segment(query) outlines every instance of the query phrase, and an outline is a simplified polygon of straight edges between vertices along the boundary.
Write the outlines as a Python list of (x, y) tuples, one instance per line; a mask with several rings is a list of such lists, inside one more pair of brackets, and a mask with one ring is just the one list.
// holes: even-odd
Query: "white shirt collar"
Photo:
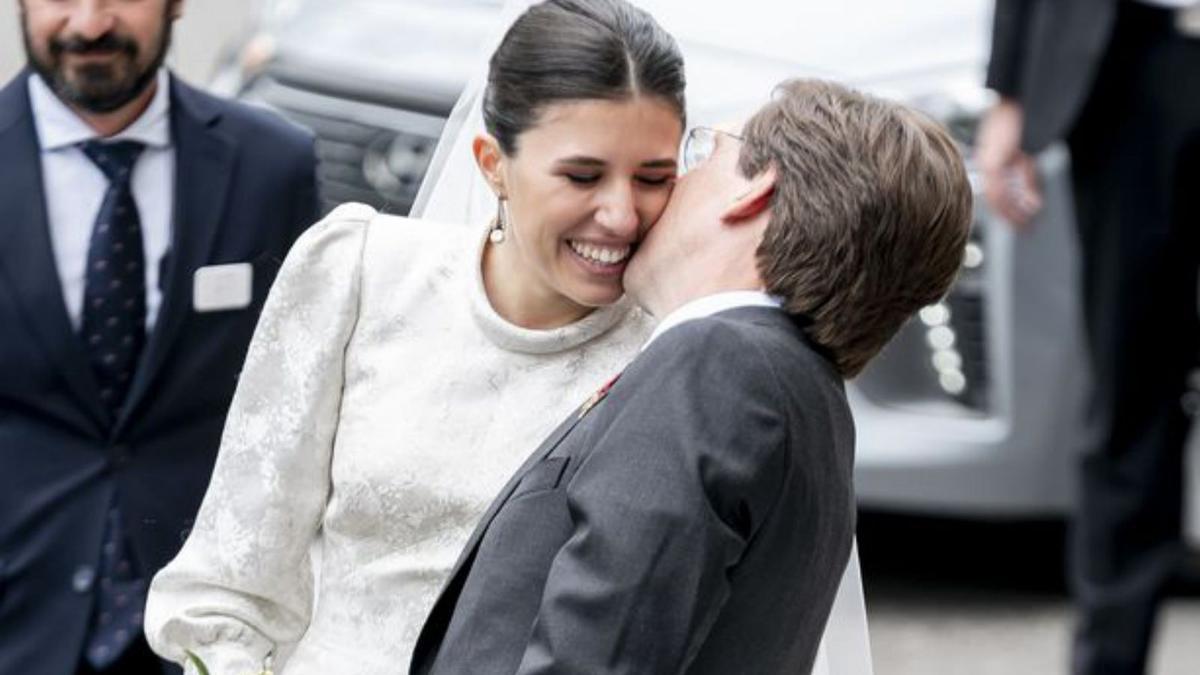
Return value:
[(778, 297), (770, 295), (762, 291), (753, 291), (741, 290), (717, 293), (692, 300), (671, 312), (661, 321), (644, 345), (643, 349), (668, 330), (684, 322), (705, 317), (731, 309), (747, 306), (754, 306), (778, 308), (782, 307), (782, 302)]
[[(98, 134), (54, 94), (47, 83), (37, 74), (32, 74), (28, 80), (30, 103), (40, 144), (43, 151), (54, 151), (75, 146), (83, 142), (99, 138)], [(136, 140), (150, 147), (166, 148), (171, 146), (169, 119), (170, 108), (169, 79), (168, 71), (164, 68), (159, 70), (156, 77), (157, 86), (155, 94), (149, 106), (131, 125), (114, 135), (108, 140)]]

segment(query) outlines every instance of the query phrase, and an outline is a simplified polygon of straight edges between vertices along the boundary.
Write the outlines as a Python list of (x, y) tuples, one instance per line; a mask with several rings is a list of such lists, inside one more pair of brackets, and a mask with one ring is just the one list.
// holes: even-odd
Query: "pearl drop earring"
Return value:
[(498, 245), (503, 243), (506, 238), (506, 231), (507, 223), (506, 212), (507, 208), (505, 199), (499, 199), (496, 221), (489, 233), (489, 239), (492, 244)]

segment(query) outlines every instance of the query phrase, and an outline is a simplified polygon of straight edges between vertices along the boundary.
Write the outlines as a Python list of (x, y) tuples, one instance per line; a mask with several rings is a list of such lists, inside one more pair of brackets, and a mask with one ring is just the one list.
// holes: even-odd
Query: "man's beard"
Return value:
[[(27, 61), (31, 68), (45, 80), (60, 99), (87, 112), (98, 114), (109, 113), (119, 109), (141, 95), (154, 80), (165, 59), (171, 38), (172, 22), (169, 17), (164, 17), (164, 25), (154, 58), (144, 69), (138, 70), (139, 45), (134, 40), (111, 32), (91, 41), (73, 37), (65, 39), (51, 38), (48, 44), (48, 57), (44, 60), (39, 58), (33, 48), (26, 23), (22, 19), (22, 30)], [(80, 55), (117, 52), (116, 58), (106, 63), (85, 63), (69, 69), (63, 65), (63, 56), (67, 54)]]

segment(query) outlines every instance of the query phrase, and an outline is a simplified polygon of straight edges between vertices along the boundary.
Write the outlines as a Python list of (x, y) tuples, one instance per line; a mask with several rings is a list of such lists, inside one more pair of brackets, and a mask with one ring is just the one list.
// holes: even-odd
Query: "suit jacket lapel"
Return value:
[(192, 307), (192, 273), (207, 262), (221, 222), (231, 181), (236, 152), (234, 141), (214, 127), (220, 119), (220, 111), (190, 88), (171, 76), (171, 125), (176, 161), (175, 200), (171, 239), (162, 282), (162, 305), (153, 331), (150, 336), (116, 432), (120, 432), (133, 412), (144, 399)]
[(580, 422), (584, 417), (574, 411), (538, 448), (523, 464), (498, 494), (480, 520), (464, 548), (451, 574), (452, 577), (458, 574), (463, 564), (477, 546), (498, 512), (508, 499), (529, 470), (553, 451)]
[(484, 514), (469, 538), (421, 631), (414, 649), (411, 663), (413, 673), (419, 675), (428, 672), (446, 629), (449, 625), (457, 599), (483, 536), (500, 510), (512, 494), (527, 472), (548, 455), (568, 436), (587, 414), (607, 393), (607, 385), (598, 395), (570, 414), (527, 459), (503, 488)]
[(15, 78), (0, 93), (0, 177), (0, 271), (15, 291), (14, 296), (41, 347), (46, 350), (49, 360), (61, 369), (70, 390), (74, 392), (86, 413), (101, 429), (109, 424), (108, 416), (99, 397), (99, 391), (79, 338), (70, 324), (51, 244), (42, 178), (40, 149), (28, 97), (28, 71)]

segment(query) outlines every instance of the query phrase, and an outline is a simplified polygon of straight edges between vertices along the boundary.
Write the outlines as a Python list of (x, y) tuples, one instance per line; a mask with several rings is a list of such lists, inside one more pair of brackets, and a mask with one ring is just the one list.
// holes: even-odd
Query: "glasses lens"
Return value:
[(697, 167), (711, 156), (715, 143), (715, 137), (712, 129), (697, 127), (690, 132), (685, 145), (683, 162), (685, 171), (689, 171)]

